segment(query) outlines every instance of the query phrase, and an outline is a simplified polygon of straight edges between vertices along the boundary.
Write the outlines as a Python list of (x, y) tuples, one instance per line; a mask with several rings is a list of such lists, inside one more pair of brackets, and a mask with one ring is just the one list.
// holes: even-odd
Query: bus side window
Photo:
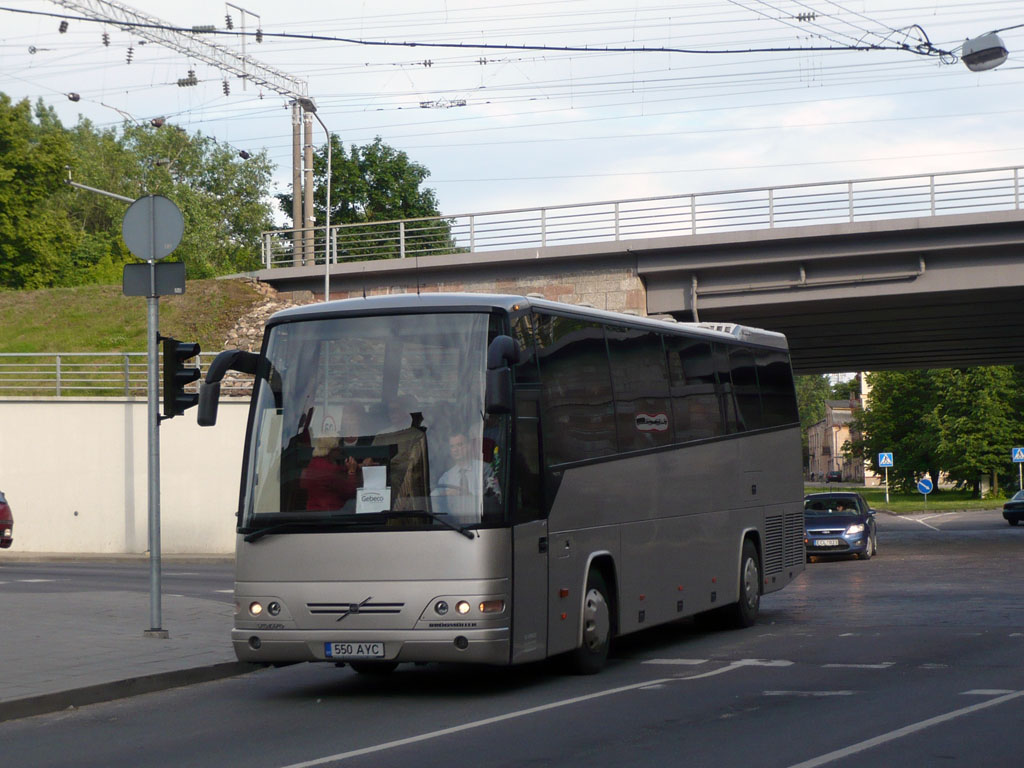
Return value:
[(603, 325), (586, 320), (572, 317), (554, 316), (537, 313), (536, 318), (537, 353), (541, 375), (544, 459), (546, 466), (616, 455), (617, 439), (608, 359)]

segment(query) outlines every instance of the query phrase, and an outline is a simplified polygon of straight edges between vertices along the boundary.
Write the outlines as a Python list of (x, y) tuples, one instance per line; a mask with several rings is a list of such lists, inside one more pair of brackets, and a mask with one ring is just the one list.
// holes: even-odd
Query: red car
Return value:
[(12, 545), (13, 539), (13, 524), (14, 526), (13, 514), (2, 491), (0, 491), (0, 548), (8, 548)]

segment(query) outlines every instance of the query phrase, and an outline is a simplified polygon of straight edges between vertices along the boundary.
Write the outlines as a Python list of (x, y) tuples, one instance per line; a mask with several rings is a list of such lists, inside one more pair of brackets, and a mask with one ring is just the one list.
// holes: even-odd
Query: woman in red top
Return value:
[(310, 511), (333, 511), (340, 510), (346, 502), (354, 498), (359, 484), (358, 465), (350, 456), (345, 461), (343, 466), (340, 462), (342, 451), (335, 445), (315, 445), (313, 457), (300, 476), (300, 486), (307, 494), (306, 508)]

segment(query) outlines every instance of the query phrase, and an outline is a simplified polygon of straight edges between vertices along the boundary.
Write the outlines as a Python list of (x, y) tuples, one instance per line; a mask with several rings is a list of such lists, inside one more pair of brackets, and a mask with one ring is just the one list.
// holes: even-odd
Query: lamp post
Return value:
[(318, 121), (325, 132), (327, 144), (326, 204), (325, 211), (325, 262), (324, 285), (324, 302), (329, 301), (329, 291), (330, 277), (329, 272), (331, 256), (330, 206), (331, 202), (332, 158), (331, 136), (326, 126), (317, 113), (316, 105), (311, 98), (302, 98), (297, 101), (304, 111), (309, 112)]

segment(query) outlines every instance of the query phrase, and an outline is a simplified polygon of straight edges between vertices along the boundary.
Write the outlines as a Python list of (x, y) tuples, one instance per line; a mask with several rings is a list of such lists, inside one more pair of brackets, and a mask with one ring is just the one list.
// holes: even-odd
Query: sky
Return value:
[[(1018, 0), (517, 0), (388, 0), (332, 2), (325, 0), (244, 0), (238, 3), (137, 0), (116, 5), (175, 26), (211, 25), (231, 35), (201, 35), (201, 39), (252, 57), (315, 99), (321, 121), (347, 145), (382, 140), (427, 168), (443, 214), (456, 214), (690, 193), (1024, 165), (1024, 2)], [(265, 148), (276, 167), (274, 191), (288, 191), (291, 178), (291, 116), (288, 97), (110, 23), (85, 22), (109, 5), (101, 1), (0, 0), (0, 91), (12, 98), (46, 101), (70, 127), (83, 115), (100, 127), (159, 118), (251, 153)], [(966, 38), (1018, 25), (999, 33), (1011, 55), (1000, 68), (974, 73), (950, 56), (917, 54), (922, 42), (955, 54)], [(324, 130), (316, 123), (314, 142), (324, 144)], [(196, 86), (177, 86), (193, 70)], [(57, 14), (71, 16), (63, 34)], [(163, 32), (189, 44), (185, 35)]]

